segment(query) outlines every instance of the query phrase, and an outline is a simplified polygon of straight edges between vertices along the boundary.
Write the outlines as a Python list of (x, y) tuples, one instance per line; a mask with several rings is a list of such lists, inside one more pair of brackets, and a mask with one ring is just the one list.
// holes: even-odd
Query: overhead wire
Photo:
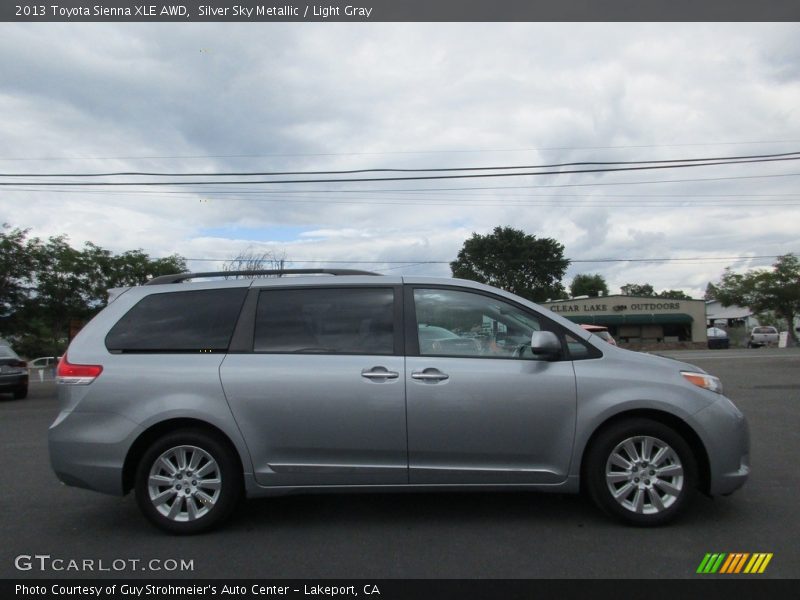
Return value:
[(791, 157), (747, 160), (739, 161), (716, 161), (700, 163), (657, 165), (592, 169), (577, 169), (553, 171), (530, 171), (515, 173), (490, 173), (447, 175), (434, 175), (402, 177), (350, 178), (322, 179), (212, 181), (123, 182), (0, 182), (0, 186), (29, 186), (33, 185), (44, 186), (163, 186), (208, 185), (263, 185), (313, 183), (336, 183), (437, 180), (488, 178), (531, 176), (575, 174), (637, 171), (663, 169), (693, 168), (707, 166), (791, 161), (800, 160), (800, 155)]
[[(671, 179), (661, 180), (647, 180), (620, 182), (602, 182), (559, 184), (518, 185), (506, 186), (472, 186), (450, 187), (420, 188), (377, 188), (369, 190), (359, 189), (322, 189), (292, 190), (244, 190), (228, 192), (241, 194), (248, 193), (273, 194), (290, 193), (322, 193), (326, 194), (341, 193), (360, 193), (393, 192), (402, 193), (425, 192), (487, 190), (526, 189), (545, 189), (558, 188), (642, 185), (669, 183), (683, 183), (746, 180), (772, 178), (799, 177), (800, 173), (778, 173), (776, 174), (767, 174), (702, 178)], [(31, 186), (42, 185), (51, 188), (60, 184), (47, 182), (23, 184), (19, 182), (13, 183), (9, 182), (0, 184), (4, 186), (22, 185)], [(9, 187), (1, 191), (36, 191), (45, 192), (49, 189), (36, 190), (28, 188), (14, 189)], [(193, 194), (208, 193), (208, 188), (200, 192), (182, 192), (176, 191), (162, 192), (171, 194), (186, 193)], [(214, 182), (218, 184), (246, 184), (254, 182)], [(194, 182), (177, 182), (172, 185), (192, 186)], [(78, 183), (74, 185), (105, 185), (101, 183), (85, 184)], [(129, 183), (133, 187), (144, 184), (138, 183)], [(155, 183), (154, 185), (170, 185), (167, 183)], [(336, 180), (342, 183), (346, 180)], [(217, 190), (215, 193), (224, 193)], [(279, 181), (271, 183), (283, 183)]]
[(667, 144), (609, 145), (599, 146), (549, 146), (514, 148), (452, 149), (372, 151), (352, 152), (267, 153), (168, 155), (89, 156), (33, 157), (0, 157), (0, 161), (66, 161), (89, 160), (95, 161), (104, 160), (171, 160), (225, 158), (256, 158), (289, 157), (348, 156), (439, 154), (539, 152), (544, 151), (572, 151), (688, 147), (700, 147), (799, 143), (800, 139), (787, 139), (783, 140), (765, 140), (679, 143)]
[[(543, 259), (543, 262), (560, 262), (567, 260), (571, 263), (608, 263), (629, 262), (640, 263), (697, 261), (702, 262), (718, 262), (742, 260), (752, 260), (775, 259), (782, 255), (757, 255), (753, 256), (741, 255), (739, 256), (702, 257), (665, 257), (643, 258), (609, 258), (589, 259)], [(286, 263), (296, 263), (301, 264), (316, 263), (339, 264), (438, 264), (450, 264), (453, 260), (430, 260), (424, 259), (394, 260), (357, 260), (297, 259), (286, 259)], [(231, 258), (183, 258), (187, 261), (204, 262), (228, 262)]]
[(300, 175), (333, 175), (390, 172), (410, 173), (415, 172), (463, 172), (554, 168), (580, 166), (672, 164), (682, 165), (688, 163), (729, 164), (752, 162), (763, 162), (757, 159), (775, 159), (784, 158), (788, 160), (800, 159), (800, 151), (786, 153), (749, 155), (650, 160), (624, 161), (587, 161), (567, 162), (533, 165), (512, 165), (469, 167), (403, 168), (387, 167), (339, 170), (271, 171), (182, 172), (146, 171), (125, 171), (90, 173), (0, 173), (0, 177), (12, 178), (17, 177), (40, 177), (45, 178), (62, 177), (81, 178), (104, 177), (132, 177), (145, 176), (168, 177), (188, 177), (271, 176)]

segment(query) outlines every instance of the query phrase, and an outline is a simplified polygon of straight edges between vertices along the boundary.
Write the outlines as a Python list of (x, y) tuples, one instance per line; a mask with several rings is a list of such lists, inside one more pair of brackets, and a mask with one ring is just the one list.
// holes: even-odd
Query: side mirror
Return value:
[(531, 350), (534, 355), (541, 356), (548, 358), (556, 358), (561, 354), (562, 348), (558, 338), (552, 331), (533, 331), (531, 339)]

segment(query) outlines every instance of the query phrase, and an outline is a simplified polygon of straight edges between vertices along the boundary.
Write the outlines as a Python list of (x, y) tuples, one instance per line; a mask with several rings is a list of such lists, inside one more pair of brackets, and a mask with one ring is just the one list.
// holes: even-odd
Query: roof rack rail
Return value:
[(379, 276), (380, 274), (368, 271), (347, 269), (279, 269), (277, 270), (245, 270), (223, 271), (194, 273), (188, 272), (159, 276), (148, 281), (143, 285), (154, 285), (179, 283), (189, 279), (209, 277), (232, 276), (242, 275), (247, 276), (272, 275), (297, 275), (326, 274), (339, 276), (354, 275), (358, 275)]

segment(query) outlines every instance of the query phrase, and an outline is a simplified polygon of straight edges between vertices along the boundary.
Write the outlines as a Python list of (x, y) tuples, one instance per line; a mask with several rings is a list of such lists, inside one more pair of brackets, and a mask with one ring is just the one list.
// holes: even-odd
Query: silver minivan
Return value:
[(231, 514), (240, 498), (316, 491), (483, 490), (586, 491), (605, 512), (634, 525), (665, 524), (686, 507), (696, 489), (711, 495), (729, 495), (745, 483), (749, 473), (749, 440), (745, 417), (723, 393), (719, 380), (693, 365), (614, 347), (560, 316), (513, 294), (475, 282), (453, 279), (383, 276), (348, 270), (280, 271), (281, 277), (249, 278), (274, 272), (242, 272), (247, 278), (219, 280), (206, 273), (159, 277), (142, 286), (115, 291), (115, 298), (73, 340), (57, 368), (60, 412), (49, 430), (50, 457), (55, 474), (66, 484), (118, 495), (134, 490), (140, 509), (154, 524), (173, 533), (195, 533), (212, 527)]

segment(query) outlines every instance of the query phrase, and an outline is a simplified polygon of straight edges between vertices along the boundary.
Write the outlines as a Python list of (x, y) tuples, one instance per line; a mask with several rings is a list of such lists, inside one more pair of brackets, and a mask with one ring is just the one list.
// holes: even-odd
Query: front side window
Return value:
[(440, 289), (414, 289), (414, 296), (420, 356), (458, 356), (496, 358), (517, 358), (534, 359), (529, 347), (532, 333), (541, 329), (540, 321), (535, 315), (524, 311), (513, 305), (489, 296), (463, 291)]
[(258, 352), (350, 354), (366, 354), (389, 355), (394, 354), (394, 290), (390, 288), (331, 288), (264, 290), (260, 292), (257, 309), (253, 351)]
[(223, 352), (227, 350), (240, 311), (247, 292), (247, 288), (228, 288), (151, 294), (143, 298), (118, 321), (106, 336), (106, 348), (113, 352)]

